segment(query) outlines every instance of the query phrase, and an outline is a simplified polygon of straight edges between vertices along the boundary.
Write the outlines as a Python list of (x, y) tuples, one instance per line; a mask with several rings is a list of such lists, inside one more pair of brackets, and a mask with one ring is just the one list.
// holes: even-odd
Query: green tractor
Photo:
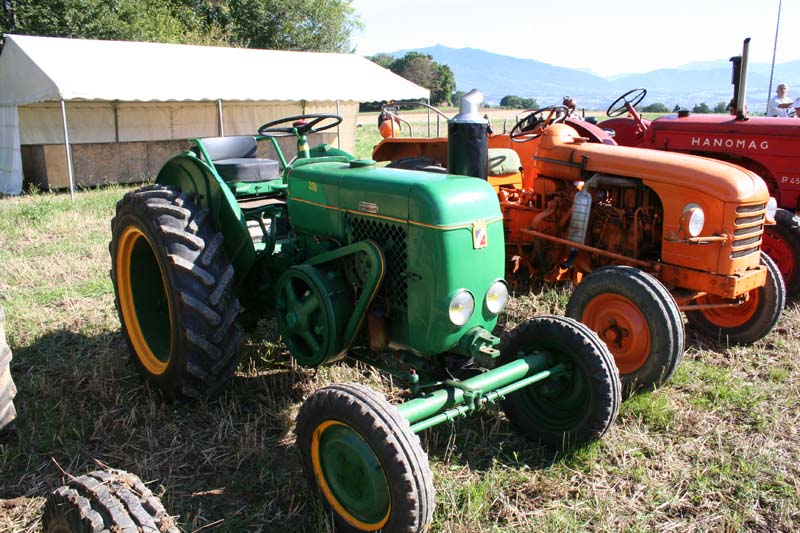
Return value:
[[(621, 401), (618, 372), (605, 345), (586, 326), (564, 317), (537, 317), (521, 325), (501, 341), (491, 333), (510, 295), (504, 277), (503, 217), (491, 185), (470, 177), (385, 168), (324, 144), (309, 149), (308, 135), (337, 126), (342, 120), (338, 115), (302, 115), (271, 122), (259, 128), (258, 135), (194, 140), (192, 149), (167, 161), (154, 184), (128, 193), (118, 204), (110, 247), (116, 302), (133, 361), (148, 380), (169, 397), (209, 397), (223, 389), (236, 369), (241, 320), (252, 321), (273, 312), (289, 354), (303, 367), (316, 367), (348, 356), (375, 366), (408, 384), (411, 399), (395, 407), (366, 386), (338, 383), (315, 391), (301, 407), (296, 426), (297, 443), (307, 477), (343, 528), (364, 531), (422, 531), (431, 523), (434, 497), (432, 474), (417, 433), (498, 401), (513, 424), (529, 439), (564, 450), (600, 438), (614, 421)], [(297, 136), (297, 155), (287, 162), (277, 139)], [(271, 142), (278, 160), (257, 158), (258, 140)]]

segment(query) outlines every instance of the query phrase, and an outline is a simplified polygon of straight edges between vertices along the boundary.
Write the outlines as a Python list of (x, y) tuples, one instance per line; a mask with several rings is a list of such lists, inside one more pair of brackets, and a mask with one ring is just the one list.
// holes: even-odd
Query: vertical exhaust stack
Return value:
[(448, 173), (464, 175), (475, 177), (485, 180), (488, 178), (488, 121), (479, 114), (479, 107), (483, 100), (483, 95), (478, 89), (474, 89), (462, 97), (458, 114), (448, 121)]
[(732, 64), (732, 82), (734, 89), (733, 111), (735, 112), (737, 120), (747, 120), (746, 105), (746, 85), (748, 64), (749, 48), (750, 38), (746, 38), (743, 43), (743, 51), (741, 56), (735, 56), (730, 58)]

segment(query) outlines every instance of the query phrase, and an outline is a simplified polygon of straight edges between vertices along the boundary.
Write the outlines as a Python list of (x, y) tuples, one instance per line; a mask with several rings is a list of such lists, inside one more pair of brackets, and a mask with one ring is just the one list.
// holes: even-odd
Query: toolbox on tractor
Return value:
[[(675, 371), (684, 348), (683, 310), (696, 332), (727, 343), (751, 343), (770, 333), (784, 307), (785, 289), (777, 266), (759, 249), (765, 225), (774, 223), (775, 207), (762, 180), (752, 172), (727, 164), (691, 156), (616, 146), (606, 131), (587, 122), (570, 118), (566, 106), (525, 111), (509, 133), (494, 134), (465, 148), (482, 157), (458, 158), (473, 164), (458, 171), (490, 183), (498, 193), (504, 217), (507, 279), (524, 291), (532, 278), (554, 281), (571, 279), (576, 285), (567, 307), (567, 314), (584, 322), (608, 344), (628, 390), (661, 384)], [(463, 98), (460, 113), (448, 122), (447, 136), (414, 138), (411, 126), (398, 115), (393, 120), (401, 126), (374, 147), (373, 158), (398, 168), (418, 168), (440, 173), (453, 170), (454, 141), (465, 127), (485, 131), (489, 125), (476, 109), (483, 96), (475, 90)], [(489, 163), (504, 156), (498, 149), (517, 152), (522, 167), (496, 172)], [(392, 102), (395, 108), (422, 105), (415, 102)]]

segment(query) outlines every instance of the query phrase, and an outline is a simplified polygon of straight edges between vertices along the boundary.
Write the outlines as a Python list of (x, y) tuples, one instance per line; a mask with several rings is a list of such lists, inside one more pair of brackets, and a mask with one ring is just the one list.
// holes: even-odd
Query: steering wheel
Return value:
[[(258, 128), (258, 134), (266, 136), (279, 137), (294, 136), (295, 134), (306, 135), (323, 131), (334, 127), (340, 124), (344, 120), (341, 116), (334, 114), (306, 114), (278, 119), (264, 124)], [(291, 124), (288, 126), (281, 126), (284, 124)], [(322, 126), (318, 126), (321, 122)]]
[(537, 138), (543, 133), (546, 128), (555, 123), (564, 122), (569, 113), (569, 107), (562, 105), (556, 105), (534, 110), (527, 110), (531, 112), (518, 121), (514, 126), (509, 134), (510, 138), (513, 142), (526, 142)]
[(612, 118), (620, 116), (625, 114), (629, 111), (629, 107), (635, 107), (643, 100), (647, 93), (647, 90), (643, 88), (634, 89), (627, 92), (615, 100), (609, 107), (606, 113), (608, 117)]

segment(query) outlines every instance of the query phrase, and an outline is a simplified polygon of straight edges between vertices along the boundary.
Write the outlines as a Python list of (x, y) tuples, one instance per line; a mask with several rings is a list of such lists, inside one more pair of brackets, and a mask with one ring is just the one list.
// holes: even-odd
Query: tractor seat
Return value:
[[(257, 143), (254, 136), (232, 136), (230, 137), (222, 137), (206, 138), (197, 140), (198, 145), (202, 145), (220, 176), (225, 182), (253, 182), (280, 179), (280, 166), (278, 161), (271, 159), (257, 158)], [(195, 154), (201, 155), (199, 148), (195, 147)]]

